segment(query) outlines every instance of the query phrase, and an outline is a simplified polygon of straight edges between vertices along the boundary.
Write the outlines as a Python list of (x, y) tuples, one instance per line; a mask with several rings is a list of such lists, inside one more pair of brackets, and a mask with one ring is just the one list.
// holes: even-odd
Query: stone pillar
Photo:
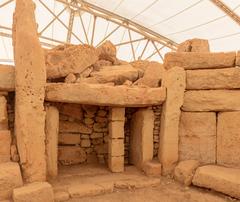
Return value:
[(15, 71), (15, 90), (16, 94), (15, 107), (15, 132), (17, 139), (17, 144), (20, 157), (20, 162), (22, 169), (24, 178), (27, 182), (42, 181), (46, 181), (46, 170), (45, 147), (45, 113), (43, 104), (45, 95), (46, 71), (45, 65), (44, 52), (40, 45), (39, 38), (38, 40), (37, 26), (34, 15), (35, 5), (31, 0), (17, 0), (13, 23), (13, 36), (14, 56), (16, 68)]
[(8, 130), (8, 121), (7, 106), (7, 101), (5, 97), (0, 95), (0, 130)]
[(124, 133), (125, 113), (125, 108), (112, 108), (110, 109), (109, 118), (109, 132), (108, 151), (108, 163), (109, 169), (113, 172), (123, 172), (124, 170)]
[(53, 106), (47, 106), (46, 109), (46, 121), (45, 125), (46, 139), (46, 149), (47, 169), (47, 173), (49, 177), (56, 177), (58, 173), (58, 144), (59, 124), (59, 112), (57, 108)]
[(158, 157), (162, 165), (162, 171), (163, 175), (170, 174), (173, 170), (178, 160), (178, 145), (179, 137), (178, 132), (180, 115), (181, 111), (180, 109), (183, 104), (184, 93), (186, 84), (186, 75), (184, 69), (179, 67), (173, 67), (167, 71), (166, 76), (162, 84), (167, 88), (167, 96), (166, 100), (163, 105), (162, 113), (161, 118), (160, 137), (160, 141)]
[(153, 156), (153, 138), (154, 118), (154, 114), (152, 109), (150, 108), (146, 108), (148, 109), (142, 108), (144, 109), (140, 109), (136, 112), (134, 114), (131, 121), (130, 143), (130, 163), (135, 165), (138, 168), (142, 170), (145, 162), (152, 160)]

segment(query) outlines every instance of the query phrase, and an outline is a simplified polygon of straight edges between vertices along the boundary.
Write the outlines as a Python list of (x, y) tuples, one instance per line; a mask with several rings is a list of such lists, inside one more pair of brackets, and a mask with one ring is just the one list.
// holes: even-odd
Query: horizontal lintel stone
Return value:
[(185, 92), (184, 98), (184, 102), (182, 108), (183, 111), (196, 111), (194, 112), (201, 111), (236, 111), (240, 110), (240, 90), (193, 90)]
[(236, 52), (228, 52), (226, 53), (222, 52), (216, 53), (196, 52), (170, 52), (165, 55), (164, 63), (165, 69), (169, 69), (175, 66), (182, 67), (185, 69), (201, 69), (216, 68), (220, 68), (231, 67), (235, 66), (236, 56)]
[(45, 99), (48, 101), (58, 102), (73, 103), (95, 105), (103, 106), (132, 107), (143, 107), (155, 105), (159, 105), (163, 103), (166, 97), (166, 90), (164, 87), (156, 88), (138, 88), (122, 86), (117, 87), (104, 85), (94, 84), (69, 84), (51, 83), (46, 86), (46, 95)]

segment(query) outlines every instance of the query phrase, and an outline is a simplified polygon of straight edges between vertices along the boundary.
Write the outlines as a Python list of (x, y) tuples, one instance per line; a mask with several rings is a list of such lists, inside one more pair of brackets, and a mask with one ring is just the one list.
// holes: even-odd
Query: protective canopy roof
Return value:
[[(225, 51), (238, 50), (240, 46), (240, 25), (218, 7), (210, 0), (111, 0), (87, 0), (86, 3), (89, 3), (118, 15), (147, 28), (166, 38), (178, 43), (191, 38), (201, 38), (209, 40), (212, 51)], [(102, 18), (101, 17), (94, 21), (94, 16), (84, 11), (78, 11), (77, 6), (85, 7), (82, 1), (70, 0), (33, 0), (36, 4), (36, 19), (39, 26), (38, 31), (42, 37), (40, 39), (44, 47), (49, 48), (65, 42), (77, 44), (81, 42), (91, 44), (96, 46), (104, 39), (110, 40), (115, 44), (120, 44), (118, 47), (118, 55), (121, 59), (130, 60), (137, 59), (140, 55), (142, 59), (161, 60), (166, 52), (171, 51), (170, 47), (164, 46), (160, 43), (149, 43), (144, 51), (148, 39), (143, 40), (142, 35), (126, 27), (122, 27), (112, 22), (105, 19), (109, 13)], [(11, 63), (13, 57), (12, 48), (11, 35), (12, 17), (15, 5), (15, 0), (0, 0), (0, 63)], [(240, 0), (220, 0), (226, 5), (240, 17)], [(67, 3), (74, 3), (75, 7), (67, 6)], [(134, 43), (126, 43), (132, 41)]]

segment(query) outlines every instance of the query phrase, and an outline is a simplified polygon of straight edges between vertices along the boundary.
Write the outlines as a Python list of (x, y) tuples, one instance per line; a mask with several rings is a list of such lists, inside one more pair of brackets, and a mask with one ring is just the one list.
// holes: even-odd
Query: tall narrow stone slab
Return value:
[(56, 177), (58, 172), (58, 144), (59, 124), (59, 113), (57, 108), (52, 106), (47, 106), (46, 109), (46, 123), (45, 127), (46, 137), (46, 149), (47, 169), (47, 174), (51, 177)]
[(240, 66), (240, 51), (238, 51), (236, 57), (236, 66)]
[(181, 115), (179, 127), (179, 160), (197, 160), (203, 164), (212, 164), (216, 163), (216, 138), (217, 140), (216, 131), (216, 113), (212, 112), (182, 112)]
[(240, 122), (240, 112), (222, 112), (218, 114), (217, 136), (217, 164), (222, 165), (229, 167), (231, 167), (240, 168), (240, 132), (239, 128)]
[(147, 161), (151, 161), (153, 157), (153, 135), (154, 119), (154, 115), (152, 109), (139, 109), (133, 116), (131, 121), (131, 125), (130, 146), (130, 163), (134, 164), (137, 168), (142, 169), (144, 165)]
[(186, 83), (186, 75), (184, 69), (179, 67), (173, 67), (172, 69), (168, 70), (166, 76), (165, 80), (163, 84), (167, 89), (167, 98), (163, 106), (161, 118), (160, 135), (160, 143), (159, 148), (158, 157), (162, 165), (163, 170), (163, 174), (168, 174), (173, 171), (174, 167), (178, 160), (178, 129), (181, 110), (180, 109), (183, 103), (183, 100)]
[(16, 100), (15, 101), (15, 133), (16, 133), (18, 149), (20, 157), (20, 161), (23, 173), (23, 176), (27, 182), (42, 181), (46, 180), (45, 140), (45, 113), (43, 104), (45, 95), (46, 72), (44, 54), (39, 42), (34, 13), (35, 7), (34, 3), (30, 0), (16, 0), (16, 7), (14, 15), (13, 32), (14, 59), (16, 64), (15, 77)]
[(9, 130), (0, 130), (0, 163), (7, 162), (11, 161), (10, 160), (10, 156), (11, 140), (11, 134)]
[(14, 66), (6, 65), (1, 65), (0, 63), (0, 91), (14, 91), (15, 87), (15, 68)]
[(8, 128), (8, 121), (7, 106), (7, 101), (5, 97), (4, 96), (0, 96), (0, 130), (7, 130)]

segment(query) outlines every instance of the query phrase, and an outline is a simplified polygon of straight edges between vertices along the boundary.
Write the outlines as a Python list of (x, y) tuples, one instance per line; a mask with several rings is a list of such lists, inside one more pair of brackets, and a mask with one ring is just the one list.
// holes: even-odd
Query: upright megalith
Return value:
[(43, 103), (45, 94), (46, 72), (44, 54), (43, 50), (40, 45), (37, 32), (37, 25), (35, 21), (35, 14), (34, 16), (35, 4), (30, 0), (17, 0), (14, 16), (13, 25), (13, 35), (14, 57), (16, 67), (15, 86), (16, 95), (15, 106), (15, 131), (17, 139), (17, 144), (20, 157), (20, 162), (22, 169), (24, 178), (27, 182), (42, 181), (46, 181), (45, 140), (45, 133), (44, 129), (45, 125), (45, 113)]

